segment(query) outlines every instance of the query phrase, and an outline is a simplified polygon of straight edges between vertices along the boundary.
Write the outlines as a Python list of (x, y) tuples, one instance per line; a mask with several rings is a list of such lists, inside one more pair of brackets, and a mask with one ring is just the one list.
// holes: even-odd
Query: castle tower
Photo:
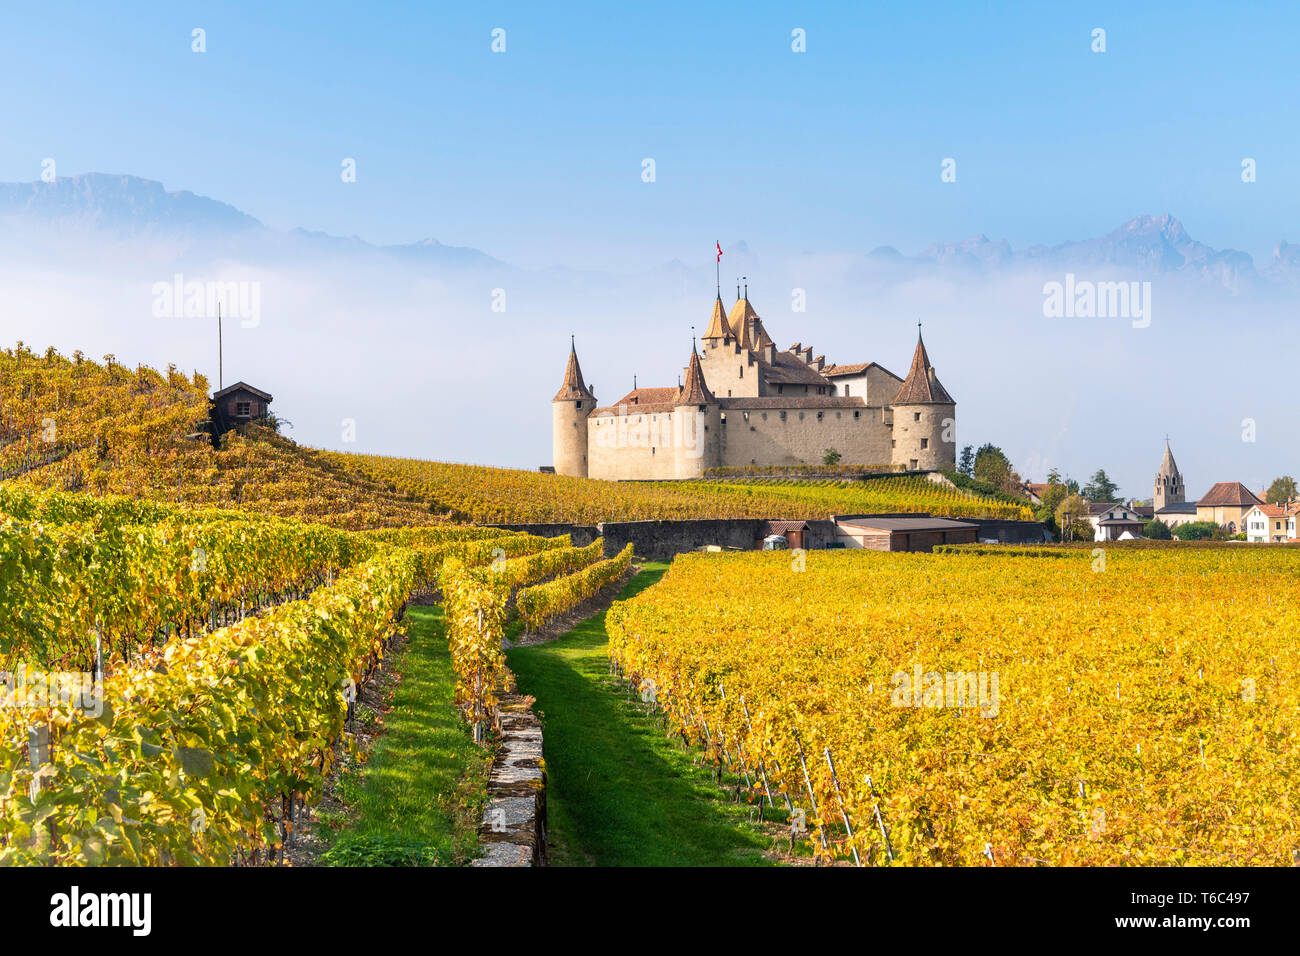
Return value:
[(709, 468), (718, 466), (721, 461), (721, 433), (720, 406), (706, 384), (698, 353), (693, 348), (683, 382), (674, 401), (674, 450), (677, 478), (698, 478)]
[(702, 338), (706, 348), (717, 348), (727, 343), (731, 337), (731, 332), (721, 298), (719, 293), (716, 299), (707, 329)]
[(588, 417), (596, 406), (596, 399), (584, 383), (573, 341), (563, 383), (553, 400), (553, 464), (557, 474), (582, 477), (588, 477)]
[(893, 400), (892, 463), (913, 470), (954, 470), (956, 461), (955, 402), (938, 380), (923, 342), (918, 325), (918, 341), (909, 374)]
[(1167, 440), (1166, 447), (1162, 461), (1154, 482), (1153, 509), (1159, 511), (1171, 503), (1185, 503), (1185, 490), (1182, 476), (1178, 469)]
[(736, 339), (741, 349), (750, 350), (756, 348), (753, 333), (753, 326), (758, 317), (756, 312), (747, 297), (747, 288), (745, 295), (737, 299), (728, 317), (728, 323), (731, 329), (732, 336)]

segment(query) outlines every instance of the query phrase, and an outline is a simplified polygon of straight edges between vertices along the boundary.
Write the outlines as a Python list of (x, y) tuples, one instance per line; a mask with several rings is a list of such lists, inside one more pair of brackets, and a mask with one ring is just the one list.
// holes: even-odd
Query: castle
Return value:
[(584, 381), (573, 342), (562, 386), (553, 399), (553, 464), (558, 474), (615, 480), (696, 478), (712, 467), (821, 464), (828, 451), (838, 452), (840, 464), (893, 465), (906, 470), (952, 470), (955, 465), (955, 401), (939, 382), (920, 335), (906, 380), (875, 363), (828, 365), (823, 357), (798, 343), (779, 352), (744, 290), (728, 314), (718, 295), (700, 349), (693, 348), (678, 387), (636, 387), (611, 405), (600, 406)]

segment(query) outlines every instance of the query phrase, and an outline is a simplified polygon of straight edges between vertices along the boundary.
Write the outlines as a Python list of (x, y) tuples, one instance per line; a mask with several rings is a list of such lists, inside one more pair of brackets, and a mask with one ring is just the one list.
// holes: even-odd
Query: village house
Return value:
[(1196, 521), (1209, 521), (1233, 534), (1243, 529), (1243, 519), (1246, 513), (1263, 502), (1240, 482), (1220, 482), (1215, 484), (1205, 496), (1196, 502)]
[(1241, 526), (1250, 542), (1294, 542), (1297, 538), (1297, 516), (1300, 512), (1300, 503), (1290, 502), (1280, 505), (1263, 503), (1249, 509), (1243, 517)]

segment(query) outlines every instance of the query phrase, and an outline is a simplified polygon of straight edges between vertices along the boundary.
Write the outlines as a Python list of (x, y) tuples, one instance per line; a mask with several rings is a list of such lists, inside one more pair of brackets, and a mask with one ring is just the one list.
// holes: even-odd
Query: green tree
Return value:
[(1010, 461), (1002, 450), (990, 443), (986, 443), (977, 450), (974, 457), (973, 478), (1007, 493), (1018, 496), (1023, 495), (1020, 478), (1013, 469)]
[(1168, 540), (1173, 537), (1172, 533), (1167, 525), (1162, 521), (1158, 519), (1154, 519), (1144, 523), (1143, 530), (1143, 534), (1146, 538), (1160, 540)]
[(1090, 501), (1110, 503), (1117, 500), (1119, 487), (1109, 479), (1104, 469), (1098, 469), (1087, 485), (1083, 487), (1081, 494)]
[(830, 466), (838, 465), (842, 457), (841, 453), (837, 450), (832, 448), (827, 448), (822, 460), (823, 465)]
[(1266, 492), (1266, 502), (1272, 504), (1282, 504), (1297, 496), (1297, 482), (1292, 476), (1283, 476), (1274, 480)]
[(1173, 536), (1180, 540), (1204, 540), (1212, 538), (1218, 527), (1213, 521), (1196, 521), (1178, 525), (1172, 531)]
[(974, 477), (974, 453), (971, 445), (966, 445), (962, 450), (957, 469), (959, 473), (969, 477)]

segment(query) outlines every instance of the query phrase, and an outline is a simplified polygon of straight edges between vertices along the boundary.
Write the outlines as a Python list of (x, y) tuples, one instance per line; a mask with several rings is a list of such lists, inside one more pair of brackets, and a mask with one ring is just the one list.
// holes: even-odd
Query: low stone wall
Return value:
[(1052, 539), (1045, 525), (1040, 522), (1032, 521), (969, 519), (961, 519), (973, 521), (978, 524), (977, 541), (996, 541), (1000, 543), (1019, 544), (1039, 544)]
[[(604, 522), (593, 526), (563, 523), (491, 525), (495, 527), (549, 537), (570, 534), (574, 545), (582, 548), (603, 535), (605, 540), (604, 552), (607, 557), (615, 555), (628, 543), (632, 543), (637, 556), (649, 560), (670, 560), (678, 554), (695, 550), (707, 544), (752, 551), (759, 545), (763, 523), (762, 519), (697, 519), (683, 520)], [(977, 539), (1019, 544), (1041, 543), (1047, 539), (1045, 526), (1041, 522), (967, 518), (955, 519), (979, 525)], [(837, 540), (838, 536), (833, 520), (809, 520), (805, 548), (820, 549)], [(892, 514), (875, 513), (869, 517), (929, 518), (925, 513), (901, 512)], [(840, 515), (835, 517), (843, 518), (867, 516)]]
[(616, 554), (627, 544), (632, 543), (636, 556), (649, 560), (670, 560), (678, 554), (694, 550), (705, 545), (751, 550), (756, 547), (763, 522), (759, 519), (701, 519), (695, 520), (611, 522), (600, 523), (597, 527), (604, 539), (604, 550), (607, 557)]
[(525, 523), (523, 524), (494, 524), (485, 526), (535, 535), (541, 537), (555, 537), (567, 534), (571, 535), (572, 544), (576, 547), (584, 547), (591, 544), (599, 535), (598, 526), (563, 523)]
[(490, 775), (483, 818), (479, 832), (485, 851), (482, 857), (472, 862), (471, 867), (519, 867), (544, 866), (546, 861), (546, 779), (541, 725), (531, 708), (531, 699), (514, 693), (501, 695), (497, 713), (503, 738)]

